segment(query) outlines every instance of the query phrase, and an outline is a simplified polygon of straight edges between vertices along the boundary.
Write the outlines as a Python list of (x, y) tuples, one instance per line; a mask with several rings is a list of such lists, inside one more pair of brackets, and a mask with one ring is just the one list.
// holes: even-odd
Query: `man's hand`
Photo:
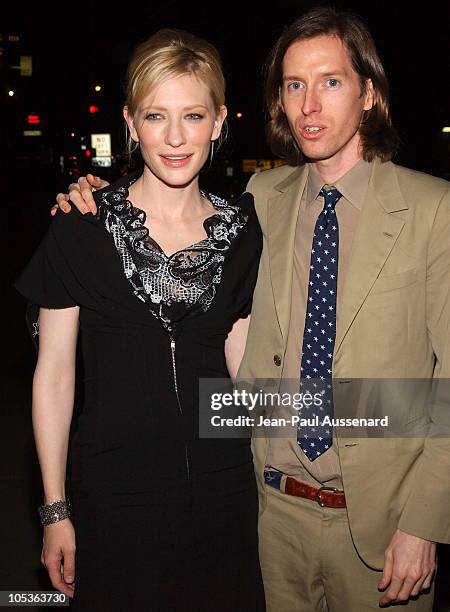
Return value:
[(57, 202), (51, 209), (51, 215), (54, 216), (59, 208), (64, 212), (67, 213), (72, 209), (69, 200), (75, 205), (82, 214), (90, 212), (96, 215), (97, 209), (93, 196), (92, 198), (92, 192), (107, 186), (110, 183), (90, 174), (85, 177), (80, 177), (77, 183), (73, 183), (69, 185), (69, 194), (59, 193), (56, 198)]
[(384, 607), (395, 601), (407, 601), (409, 597), (418, 595), (422, 589), (429, 589), (436, 567), (436, 543), (408, 534), (397, 529), (385, 553), (385, 564), (382, 578), (377, 587), (382, 590), (389, 588), (380, 599), (379, 604)]

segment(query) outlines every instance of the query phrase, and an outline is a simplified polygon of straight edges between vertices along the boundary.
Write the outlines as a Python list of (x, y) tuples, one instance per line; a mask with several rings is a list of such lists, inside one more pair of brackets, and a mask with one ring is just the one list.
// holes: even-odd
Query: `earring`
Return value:
[(210, 160), (210, 166), (213, 160), (214, 152), (214, 142), (216, 141), (211, 141), (211, 145)]

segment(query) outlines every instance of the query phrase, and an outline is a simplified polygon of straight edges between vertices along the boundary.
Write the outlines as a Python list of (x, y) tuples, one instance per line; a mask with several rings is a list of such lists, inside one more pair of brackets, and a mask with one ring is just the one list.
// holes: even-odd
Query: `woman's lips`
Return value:
[(160, 155), (160, 156), (164, 164), (169, 167), (173, 168), (177, 168), (182, 167), (188, 164), (193, 154), (189, 154), (187, 155), (168, 156)]

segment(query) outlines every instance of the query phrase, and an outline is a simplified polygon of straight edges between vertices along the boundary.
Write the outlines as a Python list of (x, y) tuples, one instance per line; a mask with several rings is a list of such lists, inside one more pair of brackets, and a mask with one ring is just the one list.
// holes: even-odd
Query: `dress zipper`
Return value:
[[(179, 409), (181, 416), (183, 416), (183, 411), (182, 409), (178, 391), (177, 377), (176, 366), (176, 357), (175, 359), (176, 345), (175, 340), (171, 334), (169, 334), (170, 340), (171, 351), (173, 372), (173, 376), (175, 392)], [(189, 464), (188, 449), (186, 444), (185, 447), (185, 456), (187, 475), (189, 481), (190, 478), (190, 468)]]

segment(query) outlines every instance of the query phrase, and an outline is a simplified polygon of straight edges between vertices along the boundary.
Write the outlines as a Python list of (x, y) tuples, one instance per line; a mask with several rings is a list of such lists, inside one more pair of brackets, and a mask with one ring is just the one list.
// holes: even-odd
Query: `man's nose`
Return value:
[(321, 111), (321, 105), (320, 98), (317, 92), (312, 88), (307, 88), (304, 97), (302, 106), (302, 110), (305, 115), (308, 115), (312, 113)]

